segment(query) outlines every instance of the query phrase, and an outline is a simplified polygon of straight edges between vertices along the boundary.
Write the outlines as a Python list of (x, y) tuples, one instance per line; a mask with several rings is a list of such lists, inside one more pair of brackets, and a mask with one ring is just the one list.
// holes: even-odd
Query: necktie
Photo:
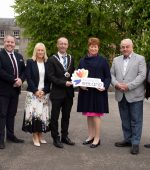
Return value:
[(17, 66), (15, 60), (12, 53), (11, 55), (10, 53), (10, 57), (11, 57), (14, 70), (14, 75), (16, 79), (17, 77)]
[(63, 66), (66, 71), (67, 68), (67, 57), (65, 56), (63, 56)]

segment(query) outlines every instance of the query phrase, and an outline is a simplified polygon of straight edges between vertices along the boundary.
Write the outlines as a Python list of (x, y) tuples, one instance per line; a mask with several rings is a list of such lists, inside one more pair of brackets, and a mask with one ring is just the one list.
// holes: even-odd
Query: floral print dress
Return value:
[(25, 110), (23, 124), (22, 130), (28, 132), (32, 133), (37, 132), (46, 132), (50, 130), (50, 124), (49, 107), (49, 94), (47, 94), (42, 98), (38, 98), (31, 92), (27, 92), (27, 94), (25, 102)]

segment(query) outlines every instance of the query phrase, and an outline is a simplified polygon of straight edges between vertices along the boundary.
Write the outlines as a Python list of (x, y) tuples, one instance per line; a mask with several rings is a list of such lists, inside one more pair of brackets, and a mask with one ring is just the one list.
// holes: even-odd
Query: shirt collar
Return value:
[(59, 52), (57, 53), (60, 58), (64, 58), (62, 57), (67, 56), (67, 52), (66, 54), (62, 54)]
[(5, 48), (5, 50), (8, 55), (13, 54), (14, 56), (14, 51), (10, 52), (8, 52)]
[(127, 57), (123, 56), (123, 59), (130, 59), (131, 58), (133, 53), (132, 53)]

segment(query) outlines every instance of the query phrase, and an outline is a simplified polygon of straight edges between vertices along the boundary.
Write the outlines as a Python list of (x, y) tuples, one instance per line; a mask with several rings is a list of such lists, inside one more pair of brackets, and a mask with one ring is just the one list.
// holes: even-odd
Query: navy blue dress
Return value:
[(95, 88), (88, 88), (88, 91), (84, 90), (83, 91), (80, 87), (79, 92), (78, 99), (77, 112), (88, 112), (103, 113), (107, 113), (109, 112), (108, 103), (108, 94), (107, 89), (108, 89), (111, 82), (111, 78), (110, 69), (106, 59), (104, 57), (97, 55), (99, 56), (91, 56), (93, 57), (86, 56), (80, 60), (79, 67), (77, 68), (81, 69), (83, 68), (88, 70), (89, 72), (89, 73), (88, 77), (93, 78), (100, 78), (103, 83), (104, 81), (104, 86), (106, 90), (101, 92)]

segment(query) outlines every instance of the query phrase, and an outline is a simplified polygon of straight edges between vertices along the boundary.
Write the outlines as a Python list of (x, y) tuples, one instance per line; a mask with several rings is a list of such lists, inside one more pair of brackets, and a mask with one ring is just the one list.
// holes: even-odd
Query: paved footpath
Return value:
[(82, 145), (82, 141), (86, 138), (87, 134), (87, 130), (86, 117), (82, 116), (81, 114), (76, 112), (77, 97), (74, 98), (74, 103), (71, 115), (70, 124), (70, 138), (76, 142), (76, 146), (69, 146), (65, 145), (64, 149), (60, 149), (53, 146), (52, 142), (52, 138), (50, 137), (50, 133), (45, 134), (45, 138), (48, 142), (48, 144), (44, 144), (40, 147), (33, 146), (32, 141), (32, 135), (28, 133), (24, 133), (21, 129), (23, 117), (24, 103), (26, 93), (22, 92), (19, 103), (18, 113), (17, 113), (15, 126), (16, 136), (21, 138), (25, 140), (25, 144), (18, 144), (10, 143), (6, 142), (6, 149), (0, 151), (0, 170), (131, 170), (150, 170), (150, 149), (146, 149), (143, 145), (146, 143), (150, 143), (150, 102), (145, 100), (144, 107), (144, 122), (142, 138), (140, 148), (140, 155), (130, 155), (130, 148), (117, 148), (113, 146), (116, 141), (122, 140), (122, 133), (120, 121), (117, 104), (114, 98), (114, 93), (112, 92), (109, 93), (109, 98), (110, 114), (102, 118), (101, 142), (101, 146), (95, 149), (92, 149), (87, 146)]

